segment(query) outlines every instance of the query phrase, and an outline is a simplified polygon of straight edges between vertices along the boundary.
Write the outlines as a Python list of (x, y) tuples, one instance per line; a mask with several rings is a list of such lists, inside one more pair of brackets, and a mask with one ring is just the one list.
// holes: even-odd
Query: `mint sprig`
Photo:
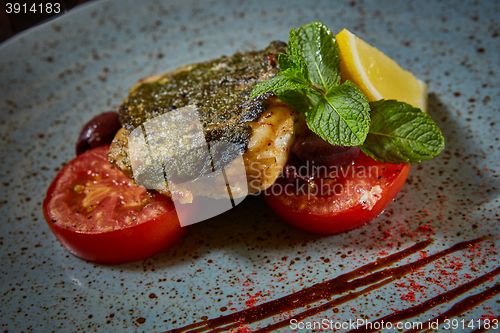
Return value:
[(259, 83), (252, 91), (251, 99), (270, 90), (281, 100), (305, 115), (306, 123), (310, 130), (333, 145), (348, 146), (360, 146), (363, 152), (377, 160), (390, 163), (413, 163), (434, 157), (444, 148), (444, 140), (439, 129), (432, 119), (426, 114), (408, 104), (391, 100), (368, 103), (366, 96), (349, 80), (341, 84), (339, 50), (333, 34), (327, 26), (320, 22), (314, 22), (290, 31), (286, 54), (280, 54), (278, 60), (281, 70), (274, 78)]
[(364, 142), (370, 126), (370, 121), (368, 100), (356, 86), (348, 81), (340, 86), (340, 59), (338, 53), (338, 47), (333, 34), (327, 26), (320, 22), (313, 22), (301, 27), (296, 31), (292, 29), (289, 35), (289, 42), (287, 46), (287, 54), (280, 54), (278, 60), (281, 70), (274, 78), (260, 83), (252, 90), (251, 99), (265, 92), (272, 91), (276, 96), (296, 110), (305, 114), (308, 127), (319, 136), (333, 145), (350, 146), (359, 146)]

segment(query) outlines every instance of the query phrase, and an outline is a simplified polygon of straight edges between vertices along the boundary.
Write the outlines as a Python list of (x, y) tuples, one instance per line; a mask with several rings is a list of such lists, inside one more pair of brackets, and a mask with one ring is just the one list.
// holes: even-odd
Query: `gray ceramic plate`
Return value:
[[(492, 238), (477, 245), (448, 255), (425, 266), (394, 281), (307, 318), (293, 326), (288, 325), (276, 331), (313, 331), (306, 326), (325, 319), (341, 324), (357, 319), (372, 321), (432, 299), (494, 270), (499, 264), (495, 246), (499, 233), (500, 114), (499, 110), (500, 10), (498, 1), (315, 1), (313, 5), (304, 1), (183, 1), (106, 1), (90, 3), (0, 45), (0, 67), (1, 153), (2, 173), (0, 255), (0, 321), (2, 331), (15, 332), (109, 332), (164, 331), (254, 307), (333, 278), (400, 251), (430, 237), (435, 243), (390, 267), (412, 263), (464, 241), (492, 234)], [(395, 59), (429, 84), (429, 114), (438, 122), (448, 146), (436, 159), (413, 166), (406, 184), (390, 209), (366, 226), (341, 235), (319, 237), (296, 230), (278, 219), (258, 197), (248, 198), (234, 210), (192, 227), (188, 235), (170, 250), (139, 262), (109, 267), (84, 261), (69, 254), (49, 231), (40, 208), (46, 189), (62, 165), (74, 157), (74, 143), (83, 124), (101, 111), (116, 109), (132, 84), (141, 77), (172, 70), (184, 64), (266, 46), (271, 40), (288, 38), (288, 30), (314, 20), (324, 21), (335, 33), (345, 27)], [(462, 322), (497, 317), (500, 313), (498, 297), (481, 297), (481, 302), (454, 318), (458, 326), (453, 332), (474, 330), (462, 327)], [(491, 277), (448, 303), (441, 304), (405, 322), (424, 322), (439, 315), (467, 296), (493, 291), (499, 278)], [(307, 306), (241, 327), (254, 329), (278, 322), (305, 311)], [(329, 301), (321, 300), (308, 306), (312, 308)], [(453, 331), (445, 328), (443, 317), (441, 331)]]

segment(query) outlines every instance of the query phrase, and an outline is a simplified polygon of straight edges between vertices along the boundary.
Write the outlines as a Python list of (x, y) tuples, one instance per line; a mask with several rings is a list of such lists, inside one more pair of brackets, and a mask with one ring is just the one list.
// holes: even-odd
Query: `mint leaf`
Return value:
[[(255, 86), (250, 97), (253, 98), (263, 93), (271, 91), (275, 93), (279, 90), (285, 90), (283, 91), (294, 90), (299, 90), (308, 87), (309, 85), (308, 81), (304, 77), (299, 69), (294, 67), (295, 68), (288, 68), (287, 70), (279, 72), (276, 76), (268, 80), (260, 82), (257, 86)], [(278, 98), (280, 96), (277, 94)]]
[[(306, 88), (298, 90), (276, 90), (275, 95), (282, 101), (286, 103), (294, 109), (304, 114), (306, 114), (317, 102), (323, 96), (315, 90), (311, 88)], [(315, 94), (316, 98), (313, 98)]]
[(280, 53), (278, 56), (278, 61), (281, 72), (290, 68), (299, 68), (297, 64), (295, 64), (295, 63), (291, 57), (286, 54)]
[(332, 88), (337, 87), (340, 83), (340, 63), (339, 50), (333, 34), (327, 26), (320, 22), (313, 22), (298, 28), (296, 35), (297, 43), (301, 54), (307, 65), (310, 78), (314, 84), (325, 92), (329, 92)]
[[(286, 70), (279, 72), (277, 76), (284, 77), (285, 77), (291, 82), (298, 85), (295, 89), (299, 89), (310, 86), (310, 83), (306, 77), (304, 77), (303, 73), (300, 69), (296, 68), (290, 68)], [(281, 88), (275, 88), (278, 89), (283, 89)]]
[[(309, 80), (308, 66), (302, 54), (296, 39), (296, 33), (295, 29), (292, 29), (289, 34), (289, 41), (287, 45), (286, 51), (288, 56), (296, 65), (301, 71), (304, 77)], [(281, 68), (281, 62), (279, 62), (280, 66)], [(285, 66), (290, 64), (286, 63)]]
[(359, 146), (365, 141), (370, 125), (369, 103), (365, 95), (350, 81), (346, 81), (342, 85), (330, 88), (330, 92), (323, 96), (310, 111), (306, 113), (306, 122), (309, 129), (333, 145), (352, 146)]
[(364, 153), (379, 161), (391, 163), (413, 163), (430, 159), (439, 154), (444, 148), (444, 139), (439, 128), (429, 115), (414, 107), (406, 103), (393, 100), (382, 100), (370, 103), (372, 123), (366, 140), (360, 148)]

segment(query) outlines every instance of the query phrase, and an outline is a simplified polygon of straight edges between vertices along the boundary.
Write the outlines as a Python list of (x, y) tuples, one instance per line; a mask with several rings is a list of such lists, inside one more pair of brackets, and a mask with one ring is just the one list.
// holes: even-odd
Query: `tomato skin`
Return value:
[[(49, 187), (43, 203), (43, 210), (46, 221), (52, 232), (65, 248), (74, 255), (90, 261), (108, 264), (116, 264), (140, 260), (165, 250), (181, 239), (187, 233), (187, 228), (181, 227), (179, 221), (175, 207), (171, 200), (167, 197), (157, 194), (152, 195), (151, 201), (162, 209), (161, 213), (138, 224), (120, 227), (113, 230), (95, 230), (85, 231), (70, 227), (66, 222), (81, 217), (76, 215), (80, 212), (74, 212), (75, 216), (68, 214), (64, 215), (69, 209), (60, 207), (70, 202), (71, 192), (70, 184), (65, 179), (69, 171), (71, 181), (81, 180), (82, 176), (77, 171), (83, 167), (76, 162), (86, 158), (90, 162), (101, 163), (87, 156), (92, 153), (107, 159), (107, 153), (109, 145), (89, 150), (66, 165), (58, 174)], [(141, 187), (129, 188), (123, 189), (129, 191), (134, 195), (143, 195), (147, 192)], [(121, 177), (127, 178), (116, 169), (113, 179), (119, 183)], [(142, 211), (134, 212), (140, 216)], [(62, 217), (66, 217), (66, 221), (61, 221)], [(123, 214), (130, 214), (126, 211), (122, 211)], [(111, 192), (108, 197), (116, 194)], [(83, 165), (88, 162), (84, 160)]]
[(50, 215), (47, 210), (47, 202), (50, 200), (48, 196), (44, 201), (44, 216), (52, 232), (65, 248), (70, 252), (76, 256), (90, 261), (108, 264), (116, 264), (130, 262), (143, 259), (163, 251), (167, 249), (179, 241), (187, 233), (187, 228), (181, 228), (179, 222), (176, 212), (174, 208), (170, 211), (156, 218), (142, 224), (132, 227), (100, 233), (76, 231), (64, 228), (57, 224), (50, 222)]
[[(362, 153), (354, 162), (354, 167), (372, 167), (379, 171), (382, 177), (372, 177), (372, 179), (364, 180), (371, 187), (379, 185), (381, 190), (380, 197), (369, 210), (357, 199), (345, 195), (337, 198), (329, 195), (318, 197), (304, 194), (292, 195), (281, 193), (275, 194), (271, 191), (263, 191), (263, 197), (272, 210), (286, 222), (299, 229), (318, 234), (337, 234), (360, 227), (379, 216), (398, 194), (404, 184), (410, 169), (410, 164), (391, 164), (378, 162)], [(361, 180), (349, 176), (339, 181), (344, 184), (350, 181), (354, 186)], [(345, 200), (343, 204), (337, 204), (339, 200)]]

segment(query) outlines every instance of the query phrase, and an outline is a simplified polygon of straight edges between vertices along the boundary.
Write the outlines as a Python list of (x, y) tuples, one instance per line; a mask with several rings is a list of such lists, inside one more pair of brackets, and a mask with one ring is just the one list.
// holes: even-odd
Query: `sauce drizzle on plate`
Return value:
[[(472, 240), (458, 243), (444, 250), (398, 267), (386, 268), (428, 247), (434, 241), (430, 239), (418, 243), (406, 249), (360, 267), (353, 271), (280, 298), (234, 313), (216, 318), (195, 323), (165, 332), (170, 333), (190, 332), (192, 333), (208, 331), (213, 332), (224, 332), (286, 312), (298, 309), (321, 300), (327, 300), (326, 303), (308, 309), (286, 319), (254, 331), (260, 333), (271, 332), (277, 329), (289, 326), (292, 319), (299, 321), (325, 311), (352, 300), (373, 290), (378, 289), (412, 272), (448, 255), (468, 248), (489, 238), (482, 237)], [(395, 322), (417, 316), (444, 302), (448, 302), (500, 274), (500, 266), (492, 271), (417, 305), (408, 308), (376, 320), (371, 323), (382, 321), (389, 322)], [(500, 283), (479, 293), (470, 296), (459, 302), (433, 320), (452, 317), (462, 313), (485, 301), (500, 292)], [(374, 332), (374, 330), (359, 329), (355, 332)], [(339, 297), (332, 300), (332, 296), (346, 294)], [(366, 287), (361, 290), (354, 291), (361, 287)]]

